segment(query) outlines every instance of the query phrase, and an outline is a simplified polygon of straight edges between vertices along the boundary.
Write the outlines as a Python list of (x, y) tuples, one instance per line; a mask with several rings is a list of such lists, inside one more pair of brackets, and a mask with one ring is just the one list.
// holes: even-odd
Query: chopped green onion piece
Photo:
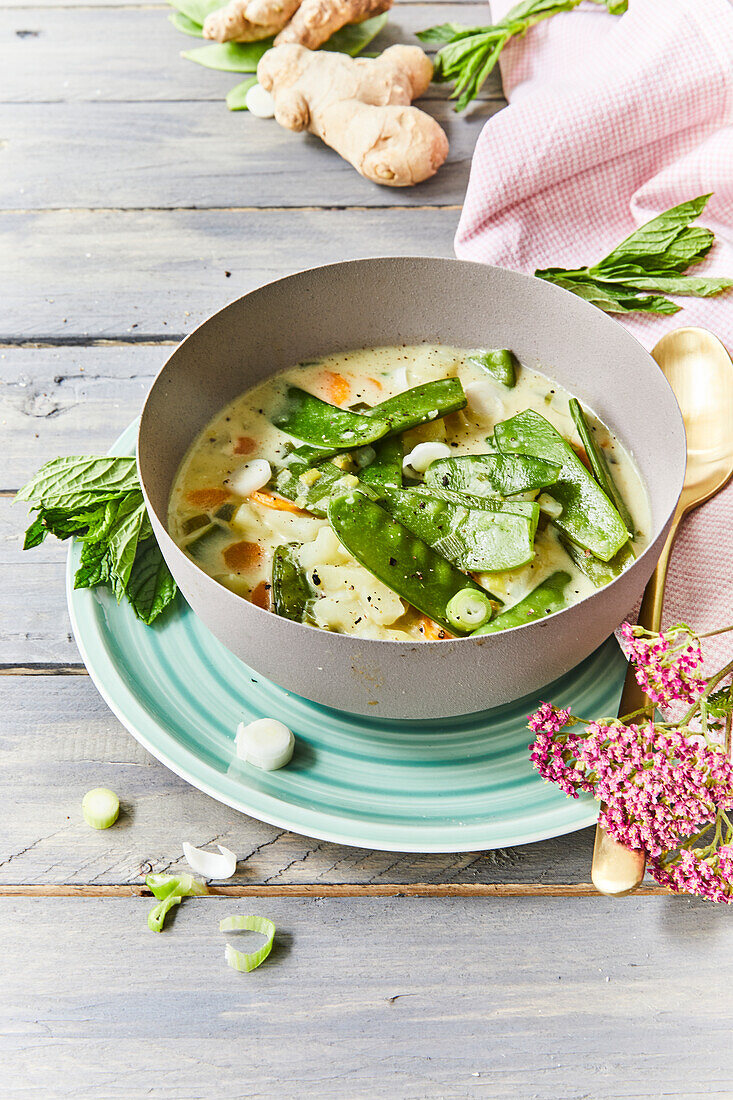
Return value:
[(447, 605), (446, 612), (447, 619), (451, 626), (464, 632), (480, 627), (490, 619), (492, 614), (492, 606), (489, 598), (476, 590), (467, 588), (460, 591), (454, 595)]
[(225, 957), (228, 965), (239, 972), (248, 972), (258, 967), (268, 956), (272, 948), (276, 929), (274, 923), (267, 918), (250, 915), (248, 916), (232, 916), (222, 919), (219, 926), (221, 932), (240, 930), (254, 931), (265, 936), (266, 940), (260, 949), (251, 953), (240, 952), (227, 943), (225, 949)]
[(106, 829), (113, 825), (118, 818), (120, 806), (118, 796), (112, 791), (105, 788), (94, 788), (85, 795), (82, 802), (82, 811), (84, 819), (89, 826), (96, 829)]
[(173, 876), (162, 874), (152, 874), (147, 876), (145, 881), (147, 886), (158, 900), (163, 900), (173, 893), (179, 896), (200, 896), (208, 894), (208, 889), (205, 883), (196, 879), (190, 873), (183, 873)]
[(205, 883), (187, 873), (174, 876), (162, 874), (151, 874), (146, 877), (146, 885), (152, 892), (159, 902), (148, 914), (148, 926), (152, 931), (161, 932), (167, 914), (173, 906), (180, 904), (183, 897), (190, 896), (198, 896), (208, 894), (208, 889)]
[(173, 906), (180, 904), (182, 899), (181, 895), (175, 894), (171, 894), (161, 901), (149, 912), (147, 921), (149, 929), (156, 932), (161, 932), (166, 918), (167, 914)]

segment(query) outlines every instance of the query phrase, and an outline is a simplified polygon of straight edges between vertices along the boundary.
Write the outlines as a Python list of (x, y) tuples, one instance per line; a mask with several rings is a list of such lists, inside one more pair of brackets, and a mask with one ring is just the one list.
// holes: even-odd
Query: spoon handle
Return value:
[[(597, 824), (591, 872), (592, 882), (600, 893), (615, 897), (625, 896), (637, 888), (642, 881), (645, 873), (646, 854), (643, 850), (629, 849), (612, 838), (601, 826)], [(667, 573), (671, 551), (684, 511), (678, 506), (656, 567), (646, 587), (638, 617), (638, 624), (652, 632), (660, 631)], [(619, 705), (619, 716), (632, 713), (647, 705), (649, 700), (637, 683), (633, 666), (629, 664)]]

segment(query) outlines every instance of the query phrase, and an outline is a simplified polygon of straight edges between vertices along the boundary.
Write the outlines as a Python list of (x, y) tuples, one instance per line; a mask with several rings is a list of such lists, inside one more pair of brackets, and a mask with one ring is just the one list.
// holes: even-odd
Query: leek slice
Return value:
[(168, 912), (186, 896), (198, 896), (208, 894), (208, 889), (205, 883), (198, 880), (188, 873), (183, 873), (176, 876), (171, 876), (163, 874), (152, 874), (147, 876), (145, 882), (159, 902), (148, 914), (148, 926), (152, 931), (161, 932)]
[(106, 829), (115, 823), (118, 817), (120, 808), (119, 799), (114, 792), (106, 788), (96, 788), (87, 792), (82, 801), (82, 812), (85, 822), (93, 828), (100, 830)]
[(235, 915), (222, 919), (219, 926), (221, 932), (244, 930), (254, 931), (265, 936), (267, 941), (256, 951), (249, 953), (239, 951), (227, 943), (225, 949), (225, 958), (228, 965), (239, 972), (249, 972), (258, 967), (270, 954), (274, 940), (276, 928), (274, 923), (267, 918), (252, 915), (244, 916)]

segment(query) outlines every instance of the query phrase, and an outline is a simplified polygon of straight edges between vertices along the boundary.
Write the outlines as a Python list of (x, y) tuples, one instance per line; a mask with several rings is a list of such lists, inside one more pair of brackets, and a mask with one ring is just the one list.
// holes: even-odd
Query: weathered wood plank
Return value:
[[(0, 181), (0, 209), (119, 208), (369, 206), (460, 205), (466, 189), (473, 150), (486, 118), (503, 106), (496, 100), (466, 119), (456, 115), (448, 101), (422, 104), (446, 130), (450, 145), (449, 158), (435, 177), (414, 188), (387, 188), (371, 183), (317, 139), (307, 134), (296, 134), (244, 112), (233, 114), (216, 102), (191, 103), (65, 103), (0, 106), (0, 132), (6, 144), (2, 154), (4, 171)], [(110, 134), (123, 134), (122, 141), (110, 143)]]
[[(45, 462), (62, 454), (104, 453), (127, 424), (139, 414), (143, 400), (155, 375), (173, 350), (172, 345), (145, 346), (130, 345), (122, 347), (94, 347), (6, 348), (0, 351), (0, 424), (3, 436), (12, 442), (3, 455), (0, 490), (16, 490)], [(23, 516), (20, 508), (9, 510), (0, 505), (0, 532), (3, 522), (21, 524)]]
[[(544, 1100), (636, 1100), (640, 1095), (695, 1100), (729, 1097), (733, 1058), (729, 1032), (733, 975), (732, 926), (727, 914), (705, 903), (663, 898), (628, 899), (618, 904), (598, 899), (302, 900), (269, 899), (236, 904), (228, 899), (186, 899), (160, 936), (145, 926), (150, 900), (2, 900), (2, 975), (3, 1091), (8, 1100), (60, 1097), (203, 1100), (214, 1095), (282, 1100), (354, 1098), (532, 1097)], [(268, 962), (251, 974), (235, 974), (223, 962), (224, 942), (250, 945), (255, 936), (221, 936), (217, 921), (234, 911), (271, 916), (279, 930)]]
[[(3, 73), (0, 100), (7, 102), (59, 102), (73, 100), (191, 100), (191, 112), (197, 111), (195, 100), (220, 100), (223, 112), (225, 95), (242, 78), (238, 74), (215, 72), (181, 58), (179, 54), (204, 43), (177, 32), (167, 19), (167, 8), (127, 9), (114, 7), (63, 9), (29, 7), (7, 13), (4, 19), (8, 31), (0, 37), (0, 69)], [(435, 24), (450, 21), (476, 24), (478, 10), (482, 11), (478, 22), (488, 21), (488, 8), (468, 3), (419, 3), (398, 5), (392, 11), (388, 25), (373, 45), (376, 51), (396, 42), (416, 44), (415, 32)], [(500, 77), (496, 71), (487, 83), (485, 94), (501, 99)], [(110, 134), (110, 140), (118, 139), (124, 146), (125, 134)], [(21, 35), (31, 29), (39, 33)]]
[[(593, 831), (515, 849), (447, 855), (417, 855), (372, 852), (305, 838), (256, 821), (214, 801), (174, 775), (141, 748), (109, 711), (88, 677), (4, 677), (0, 730), (0, 803), (3, 807), (3, 828), (0, 834), (0, 883), (122, 884), (140, 882), (145, 873), (185, 866), (180, 847), (184, 839), (198, 845), (221, 843), (235, 851), (241, 860), (235, 882), (271, 885), (335, 883), (556, 883), (587, 882)], [(84, 792), (96, 786), (112, 786), (124, 805), (121, 818), (114, 827), (101, 833), (90, 829), (81, 818), (80, 805)], [(59, 584), (46, 588), (52, 597)]]
[(386, 210), (341, 210), (335, 219), (333, 212), (309, 209), (293, 211), (55, 212), (0, 214), (0, 236), (8, 262), (0, 266), (0, 344), (20, 338), (89, 339), (93, 337), (178, 338), (234, 298), (248, 290), (297, 269), (360, 256), (395, 255), (451, 255), (458, 211), (415, 208)]

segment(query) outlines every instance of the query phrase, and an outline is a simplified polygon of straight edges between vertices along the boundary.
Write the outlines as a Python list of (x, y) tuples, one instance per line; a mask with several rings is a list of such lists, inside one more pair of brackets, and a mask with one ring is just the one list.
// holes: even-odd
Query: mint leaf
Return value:
[(102, 542), (85, 542), (82, 547), (79, 567), (74, 577), (74, 588), (89, 588), (108, 583), (110, 579), (110, 570), (106, 544)]
[[(717, 295), (733, 288), (733, 278), (689, 276), (683, 274), (685, 267), (698, 263), (705, 257), (714, 243), (714, 233), (702, 227), (692, 227), (688, 224), (701, 213), (710, 197), (708, 194), (678, 205), (640, 227), (596, 265), (572, 270), (555, 267), (535, 270), (535, 276), (567, 289), (609, 313), (650, 312), (670, 315), (682, 308), (662, 295), (670, 294), (704, 297)], [(646, 294), (650, 290), (659, 294)]]
[(100, 498), (118, 496), (139, 486), (135, 459), (130, 457), (90, 457), (68, 456), (53, 460), (45, 464), (38, 472), (16, 495), (16, 501), (25, 501), (35, 508), (60, 508), (75, 510), (99, 503)]
[(35, 518), (25, 533), (23, 546), (23, 550), (31, 549), (41, 544), (49, 533), (40, 516)]
[(109, 560), (110, 578), (118, 604), (124, 595), (136, 554), (139, 536), (145, 513), (145, 507), (141, 492), (137, 490), (120, 501), (114, 524), (107, 537), (107, 552)]
[(176, 593), (176, 583), (171, 575), (154, 538), (150, 538), (139, 545), (129, 580), (127, 593), (136, 615), (149, 626), (173, 599)]

